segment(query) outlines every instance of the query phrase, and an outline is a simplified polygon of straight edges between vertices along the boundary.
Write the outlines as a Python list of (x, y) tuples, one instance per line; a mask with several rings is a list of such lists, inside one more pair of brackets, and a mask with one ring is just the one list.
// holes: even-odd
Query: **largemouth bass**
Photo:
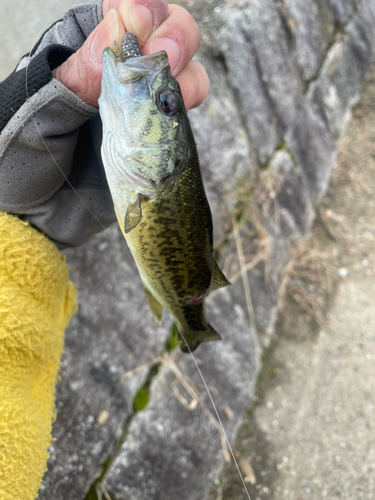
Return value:
[(202, 180), (196, 146), (178, 82), (171, 75), (166, 52), (143, 56), (136, 37), (128, 32), (124, 37), (121, 50), (116, 46), (104, 50), (102, 88), (99, 104), (103, 127), (102, 157), (119, 224), (137, 265), (151, 310), (160, 325), (163, 309), (167, 308), (173, 317), (179, 330), (179, 345), (183, 352), (194, 351), (200, 343), (222, 338), (207, 321), (204, 301), (210, 291), (229, 284), (214, 259), (212, 219)]

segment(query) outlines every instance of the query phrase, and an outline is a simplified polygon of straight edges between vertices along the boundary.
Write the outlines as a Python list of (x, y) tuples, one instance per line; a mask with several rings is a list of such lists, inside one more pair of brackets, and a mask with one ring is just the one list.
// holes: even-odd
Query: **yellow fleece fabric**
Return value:
[(61, 354), (63, 350), (64, 330), (76, 309), (76, 289), (69, 280), (65, 259), (54, 244), (28, 224), (11, 215), (0, 212), (0, 500), (32, 500), (36, 498), (46, 466), (51, 438), (51, 427), (55, 414), (54, 395)]

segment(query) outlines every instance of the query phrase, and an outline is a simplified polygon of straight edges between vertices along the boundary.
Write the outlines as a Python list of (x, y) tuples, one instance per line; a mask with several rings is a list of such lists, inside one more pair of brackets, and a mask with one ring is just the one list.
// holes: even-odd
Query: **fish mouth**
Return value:
[[(122, 62), (112, 49), (108, 47), (103, 52), (103, 83), (109, 89), (111, 85), (118, 84), (127, 85), (135, 83), (141, 79), (146, 77), (152, 80), (163, 70), (169, 68), (168, 56), (166, 52), (162, 51), (152, 54), (128, 59)], [(149, 84), (151, 83), (149, 79)]]
[[(119, 130), (119, 122), (118, 117), (122, 115), (121, 108), (122, 104), (129, 100), (137, 102), (148, 101), (153, 98), (152, 85), (160, 73), (165, 70), (169, 70), (168, 55), (163, 51), (150, 55), (135, 57), (122, 61), (118, 54), (113, 49), (108, 47), (103, 52), (103, 64), (101, 94), (98, 101), (100, 114), (103, 121), (113, 133), (123, 133), (124, 131)], [(124, 124), (129, 143), (133, 146), (139, 146), (139, 140), (135, 139)], [(178, 127), (176, 127), (176, 135), (178, 132)], [(146, 144), (141, 144), (143, 148)]]
[[(160, 189), (170, 184), (163, 182), (173, 174), (175, 161), (180, 154), (176, 152), (171, 156), (171, 144), (176, 144), (180, 131), (180, 123), (170, 122), (171, 130), (168, 137), (159, 136), (156, 143), (144, 140), (137, 125), (133, 130), (133, 122), (135, 118), (138, 106), (147, 106), (152, 109), (156, 106), (152, 88), (154, 81), (163, 70), (169, 72), (168, 58), (165, 51), (143, 56), (139, 47), (136, 57), (130, 57), (125, 60), (115, 44), (113, 48), (106, 48), (103, 52), (103, 64), (102, 87), (99, 103), (99, 109), (103, 124), (103, 132), (102, 155), (106, 167), (119, 182), (129, 184), (138, 188), (153, 189)], [(156, 172), (154, 165), (156, 157), (161, 159), (162, 163)], [(123, 109), (134, 109), (134, 115), (127, 114)], [(127, 101), (133, 104), (127, 107)]]
[[(171, 74), (167, 53), (162, 51), (149, 55), (143, 55), (134, 34), (126, 33), (123, 40), (123, 45), (126, 37), (133, 37), (133, 55), (125, 57), (116, 44), (111, 48), (106, 48), (103, 52), (102, 90), (99, 100), (99, 109), (103, 124), (102, 159), (106, 171), (113, 181), (138, 190), (151, 197), (170, 186), (187, 161), (189, 150), (185, 133), (186, 123), (181, 92), (178, 84)], [(178, 107), (172, 97), (178, 97)], [(160, 96), (162, 92), (166, 93), (162, 101)], [(166, 110), (170, 102), (172, 107)]]

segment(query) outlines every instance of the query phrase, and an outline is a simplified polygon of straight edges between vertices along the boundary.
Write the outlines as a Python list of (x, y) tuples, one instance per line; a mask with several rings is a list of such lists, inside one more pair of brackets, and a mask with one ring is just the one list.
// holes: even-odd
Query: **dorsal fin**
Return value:
[(212, 283), (211, 288), (211, 290), (215, 290), (220, 288), (223, 287), (229, 286), (231, 284), (226, 278), (218, 266), (217, 262), (215, 260), (214, 262), (214, 270)]
[(139, 193), (136, 200), (133, 204), (128, 205), (127, 210), (125, 216), (124, 225), (124, 229), (126, 234), (136, 227), (140, 221), (142, 217), (141, 204), (141, 196)]
[(162, 317), (163, 311), (163, 307), (160, 303), (148, 289), (143, 283), (145, 293), (151, 310), (155, 318), (159, 325), (161, 324)]

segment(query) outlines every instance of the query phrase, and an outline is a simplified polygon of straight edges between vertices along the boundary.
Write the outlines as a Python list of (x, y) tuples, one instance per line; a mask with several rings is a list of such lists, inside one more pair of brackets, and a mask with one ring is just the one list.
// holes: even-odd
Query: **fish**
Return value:
[(148, 303), (157, 322), (161, 324), (163, 310), (167, 308), (177, 325), (179, 346), (183, 352), (194, 351), (201, 342), (220, 340), (220, 336), (207, 320), (205, 300), (210, 292), (230, 284), (220, 269), (214, 258), (212, 218), (203, 183), (196, 145), (185, 107), (180, 87), (170, 70), (167, 53), (163, 51), (144, 56), (137, 39), (132, 33), (125, 33), (120, 49), (116, 43), (104, 50), (102, 84), (99, 106), (103, 127), (101, 154), (119, 225), (138, 268)]

